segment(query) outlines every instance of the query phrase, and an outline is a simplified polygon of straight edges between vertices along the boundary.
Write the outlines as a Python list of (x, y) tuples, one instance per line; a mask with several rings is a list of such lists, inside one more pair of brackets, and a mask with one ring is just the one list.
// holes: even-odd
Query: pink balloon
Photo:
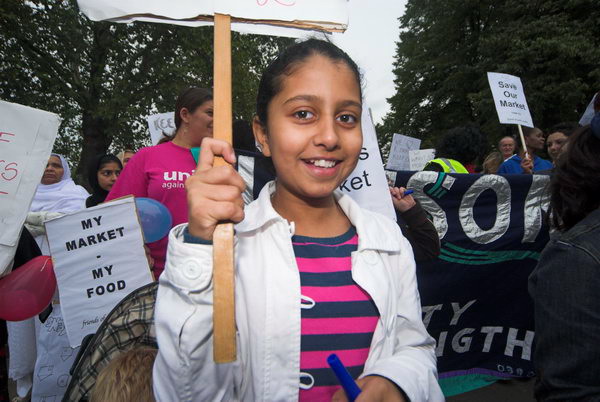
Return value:
[(53, 270), (52, 258), (48, 256), (38, 256), (13, 271), (0, 279), (0, 318), (9, 321), (21, 321), (35, 316), (42, 312), (50, 303), (56, 288), (56, 279)]

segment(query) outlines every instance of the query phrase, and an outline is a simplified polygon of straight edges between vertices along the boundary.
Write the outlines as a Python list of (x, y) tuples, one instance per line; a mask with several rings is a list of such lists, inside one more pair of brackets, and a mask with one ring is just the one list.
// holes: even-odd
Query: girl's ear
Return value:
[(257, 116), (255, 116), (252, 123), (253, 131), (256, 143), (260, 146), (260, 150), (264, 156), (269, 157), (271, 156), (270, 148), (269, 148), (267, 128), (261, 123)]
[(179, 113), (182, 122), (189, 123), (189, 112), (187, 108), (183, 107), (184, 108), (181, 108)]

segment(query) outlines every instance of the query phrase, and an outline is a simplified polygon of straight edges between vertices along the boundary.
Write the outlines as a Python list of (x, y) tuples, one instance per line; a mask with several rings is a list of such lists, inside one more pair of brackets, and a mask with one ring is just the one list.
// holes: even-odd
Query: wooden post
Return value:
[[(213, 329), (214, 349), (213, 358), (216, 363), (224, 363), (236, 361), (236, 335), (234, 293), (233, 223), (222, 223), (217, 226), (213, 236)], [(232, 89), (231, 58), (231, 19), (230, 15), (214, 14), (214, 112), (213, 129), (214, 137), (232, 143)], [(214, 166), (220, 166), (227, 163), (221, 158), (217, 158)]]
[(517, 124), (520, 137), (522, 148), (525, 154), (525, 157), (528, 157), (527, 147), (525, 142), (524, 135), (522, 130), (522, 126), (519, 124)]

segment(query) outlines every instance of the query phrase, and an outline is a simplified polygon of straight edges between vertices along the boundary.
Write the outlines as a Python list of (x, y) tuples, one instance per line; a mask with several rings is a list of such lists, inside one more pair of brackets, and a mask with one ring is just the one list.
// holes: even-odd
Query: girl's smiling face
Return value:
[(344, 62), (334, 61), (322, 55), (312, 55), (294, 67), (289, 75), (282, 75), (281, 89), (271, 100), (268, 106), (268, 121), (266, 129), (255, 119), (254, 126), (255, 134), (266, 156), (271, 156), (277, 173), (277, 198), (282, 199), (295, 199), (308, 204), (331, 199), (332, 193), (356, 166), (362, 145), (361, 116), (362, 107), (359, 84), (355, 74)]

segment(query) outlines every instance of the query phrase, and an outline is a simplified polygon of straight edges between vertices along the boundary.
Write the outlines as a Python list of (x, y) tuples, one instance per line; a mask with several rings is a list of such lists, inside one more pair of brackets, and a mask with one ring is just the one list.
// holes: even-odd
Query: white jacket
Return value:
[[(244, 220), (236, 226), (236, 275), (235, 292), (238, 360), (233, 363), (216, 365), (213, 361), (212, 329), (212, 246), (183, 243), (184, 224), (173, 228), (170, 234), (166, 266), (160, 280), (155, 315), (159, 352), (154, 367), (153, 379), (155, 396), (158, 401), (196, 401), (233, 400), (256, 401), (298, 401), (300, 379), (301, 297), (299, 274), (291, 242), (294, 227), (274, 211), (270, 201), (274, 186), (272, 182), (264, 187), (258, 199), (246, 207)], [(361, 209), (349, 196), (335, 193), (337, 201), (356, 229), (359, 237), (358, 250), (352, 254), (352, 278), (371, 296), (380, 314), (362, 376), (381, 375), (396, 383), (413, 402), (444, 400), (436, 378), (435, 342), (428, 334), (423, 326), (412, 249), (396, 224), (381, 215)]]

